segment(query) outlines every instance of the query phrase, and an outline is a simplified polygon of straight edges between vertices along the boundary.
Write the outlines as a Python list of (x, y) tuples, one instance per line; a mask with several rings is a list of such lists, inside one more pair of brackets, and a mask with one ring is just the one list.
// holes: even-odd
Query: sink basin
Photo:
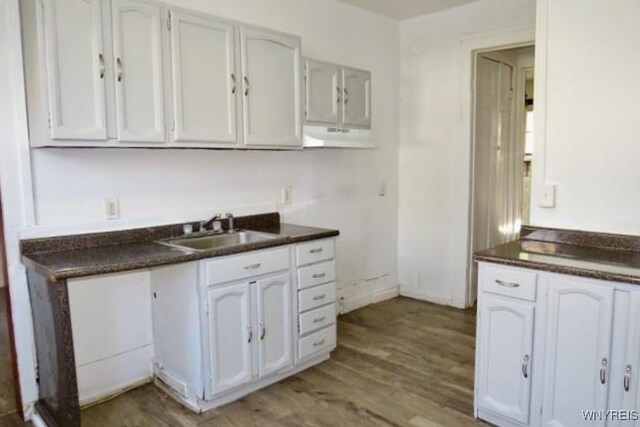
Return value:
[(250, 231), (236, 231), (236, 232), (200, 237), (182, 238), (166, 241), (161, 243), (173, 246), (190, 249), (198, 251), (203, 251), (215, 249), (223, 247), (231, 246), (256, 242), (272, 239), (276, 237), (275, 235)]

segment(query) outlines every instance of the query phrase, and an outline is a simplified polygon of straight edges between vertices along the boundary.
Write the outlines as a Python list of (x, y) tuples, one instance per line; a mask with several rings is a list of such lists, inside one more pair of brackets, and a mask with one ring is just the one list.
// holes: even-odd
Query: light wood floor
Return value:
[(188, 426), (332, 426), (385, 426), (456, 427), (481, 425), (472, 419), (475, 328), (476, 318), (474, 310), (463, 311), (403, 298), (398, 298), (364, 308), (340, 317), (338, 325), (338, 347), (329, 361), (216, 410), (198, 416), (184, 408), (151, 384), (132, 391), (113, 400), (84, 410), (82, 414), (84, 426)]

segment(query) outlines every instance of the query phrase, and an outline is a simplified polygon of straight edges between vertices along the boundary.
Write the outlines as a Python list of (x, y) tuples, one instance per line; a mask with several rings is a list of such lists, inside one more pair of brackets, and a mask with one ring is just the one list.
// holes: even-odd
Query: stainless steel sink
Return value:
[(234, 231), (236, 232), (198, 237), (188, 237), (159, 242), (162, 244), (199, 251), (205, 251), (219, 248), (262, 241), (275, 238), (278, 236), (252, 231)]

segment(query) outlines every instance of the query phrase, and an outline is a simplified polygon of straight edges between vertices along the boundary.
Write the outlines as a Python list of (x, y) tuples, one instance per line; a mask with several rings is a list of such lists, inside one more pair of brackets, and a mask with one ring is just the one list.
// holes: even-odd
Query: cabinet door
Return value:
[[(630, 300), (628, 324), (628, 333), (626, 341), (626, 352), (623, 379), (621, 383), (613, 385), (616, 387), (622, 387), (623, 393), (623, 409), (632, 410), (640, 410), (640, 341), (640, 292), (632, 292), (630, 295)], [(640, 426), (640, 420), (633, 420), (636, 422), (629, 424), (629, 421), (620, 421), (619, 425), (631, 425), (638, 427)]]
[(340, 116), (342, 112), (342, 101), (341, 70), (339, 66), (334, 65), (312, 60), (305, 60), (305, 88), (306, 102), (305, 109), (307, 122), (323, 123), (336, 125), (340, 123)]
[(260, 338), (259, 345), (259, 376), (264, 376), (289, 366), (293, 363), (292, 338), (292, 328), (291, 279), (289, 273), (279, 276), (258, 281), (258, 317)]
[(210, 359), (212, 378), (212, 393), (217, 394), (245, 383), (251, 380), (253, 375), (253, 355), (252, 351), (254, 336), (251, 314), (250, 286), (247, 282), (228, 286), (214, 288), (208, 292), (208, 299), (210, 346)]
[(51, 138), (58, 140), (107, 140), (105, 85), (105, 61), (103, 33), (103, 20), (100, 0), (51, 0), (43, 2), (46, 58), (46, 68), (49, 99), (50, 129)]
[(240, 31), (243, 81), (242, 85), (243, 95), (244, 145), (263, 147), (273, 146), (278, 147), (302, 147), (302, 103), (300, 38), (242, 26)]
[(371, 76), (369, 72), (347, 68), (344, 68), (342, 75), (343, 99), (343, 123), (346, 125), (362, 127), (370, 127), (371, 123), (370, 98), (371, 82)]
[(543, 394), (543, 425), (551, 427), (571, 427), (583, 425), (605, 426), (605, 420), (584, 422), (582, 410), (606, 410), (609, 384), (609, 371), (613, 310), (614, 289), (576, 278), (562, 277), (551, 277), (548, 282), (548, 301), (546, 341), (545, 351), (546, 355)]
[(479, 406), (502, 416), (524, 424), (529, 423), (533, 331), (534, 319), (534, 308), (533, 304), (485, 294), (483, 296), (479, 324), (480, 329), (479, 334), (478, 380), (477, 389)]
[(234, 28), (232, 24), (207, 17), (191, 14), (177, 10), (171, 10), (171, 54), (173, 97), (173, 111), (175, 126), (172, 139), (177, 142), (199, 142), (236, 143), (236, 104), (237, 80), (235, 66)]
[(161, 4), (137, 0), (113, 0), (113, 26), (114, 60), (116, 81), (117, 137), (120, 142), (165, 142), (165, 137), (163, 64), (162, 21), (163, 14)]

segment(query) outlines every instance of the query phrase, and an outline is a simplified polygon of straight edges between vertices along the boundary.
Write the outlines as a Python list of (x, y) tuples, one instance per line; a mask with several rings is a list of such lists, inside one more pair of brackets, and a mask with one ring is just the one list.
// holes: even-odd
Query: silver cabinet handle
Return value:
[(264, 340), (266, 335), (266, 328), (264, 322), (265, 321), (261, 321), (260, 323), (261, 329), (261, 333), (260, 340)]
[(321, 248), (315, 248), (310, 250), (309, 252), (310, 254), (314, 254), (321, 253), (323, 250), (323, 248), (319, 247)]
[(516, 288), (520, 287), (520, 284), (511, 282), (506, 282), (499, 280), (496, 279), (495, 282), (497, 284), (504, 287), (511, 288)]
[(317, 273), (312, 275), (312, 278), (316, 279), (318, 278), (322, 278), (326, 276), (326, 273)]
[(347, 89), (348, 88), (344, 88), (344, 103), (345, 105), (348, 104), (349, 100), (349, 93)]
[(254, 264), (248, 265), (243, 268), (246, 270), (250, 270), (259, 268), (261, 265), (261, 263), (258, 263)]
[(342, 101), (342, 92), (340, 86), (336, 87), (337, 91), (337, 104), (340, 104)]
[(523, 359), (523, 362), (521, 367), (523, 376), (526, 380), (527, 379), (529, 375), (528, 371), (529, 363), (530, 358), (528, 354), (526, 354)]
[(632, 367), (631, 365), (627, 365), (625, 369), (624, 380), (624, 390), (629, 393), (630, 387), (630, 383), (632, 372)]
[(326, 316), (322, 316), (322, 317), (317, 318), (313, 320), (313, 323), (320, 323), (326, 320)]
[(117, 58), (116, 62), (117, 62), (118, 71), (117, 78), (118, 82), (121, 82), (123, 78), (124, 69), (123, 62), (121, 59), (122, 58)]
[(245, 90), (244, 95), (247, 96), (248, 96), (250, 89), (250, 85), (248, 77), (245, 76), (244, 78), (245, 86)]
[(604, 357), (601, 362), (601, 366), (599, 372), (599, 378), (602, 385), (606, 384), (606, 379), (607, 371), (608, 361), (606, 357)]
[(103, 79), (104, 79), (106, 70), (105, 63), (104, 55), (101, 52), (99, 55), (99, 66), (100, 78)]
[(231, 93), (234, 94), (236, 93), (237, 89), (237, 84), (236, 77), (234, 73), (231, 73), (230, 77), (231, 77), (232, 84), (232, 88)]
[(326, 339), (323, 339), (317, 342), (313, 343), (313, 347), (317, 347), (323, 345), (326, 341)]
[(251, 343), (253, 338), (253, 330), (251, 325), (249, 324), (248, 323), (247, 327), (249, 335), (248, 338), (248, 343)]
[(323, 300), (325, 297), (326, 299), (326, 294), (322, 294), (324, 295), (321, 295), (314, 297), (313, 298), (314, 301)]

